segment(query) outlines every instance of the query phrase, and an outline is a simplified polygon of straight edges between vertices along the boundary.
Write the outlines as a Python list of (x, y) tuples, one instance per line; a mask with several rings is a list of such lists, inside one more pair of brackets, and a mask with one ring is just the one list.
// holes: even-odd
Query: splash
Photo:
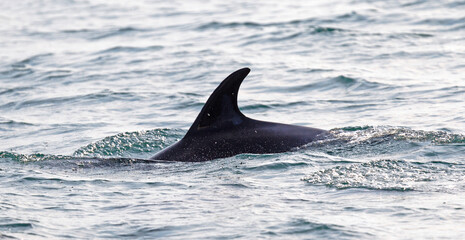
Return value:
[(458, 134), (442, 131), (431, 131), (413, 130), (408, 128), (400, 127), (378, 126), (379, 127), (367, 126), (350, 127), (338, 128), (330, 130), (333, 137), (321, 141), (313, 142), (305, 146), (330, 155), (335, 155), (344, 157), (379, 156), (384, 154), (391, 155), (394, 153), (403, 153), (417, 150), (423, 146), (428, 145), (460, 145), (465, 143), (465, 135)]
[(51, 160), (68, 160), (73, 158), (74, 157), (68, 156), (58, 155), (42, 154), (38, 153), (34, 154), (22, 154), (11, 152), (7, 152), (3, 151), (1, 152), (0, 153), (0, 159), (9, 159), (14, 161), (23, 162), (33, 162)]
[(430, 142), (434, 144), (456, 144), (465, 143), (465, 135), (451, 133), (444, 131), (433, 131), (413, 130), (408, 128), (400, 127), (378, 126), (380, 127), (364, 126), (360, 126), (358, 127), (349, 127), (332, 129), (330, 132), (338, 139), (345, 141), (350, 144), (354, 143), (373, 142), (373, 141), (386, 140), (408, 141), (415, 142)]
[(426, 163), (414, 162), (410, 162), (402, 160), (387, 160), (376, 160), (368, 162), (351, 164), (342, 166), (337, 166), (311, 173), (302, 180), (315, 185), (322, 185), (338, 189), (357, 188), (362, 188), (374, 190), (403, 191), (447, 191), (448, 182), (453, 181), (463, 181), (462, 173), (465, 169), (463, 164), (440, 163), (432, 162)]

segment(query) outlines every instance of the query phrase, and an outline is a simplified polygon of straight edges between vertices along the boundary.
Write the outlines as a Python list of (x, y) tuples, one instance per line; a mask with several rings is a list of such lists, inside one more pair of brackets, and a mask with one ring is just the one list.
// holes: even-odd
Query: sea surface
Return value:
[[(462, 239), (465, 232), (465, 0), (425, 0), (231, 1), (209, 0), (179, 1), (23, 0), (0, 1), (0, 238), (9, 239), (397, 239)], [(294, 151), (276, 154), (246, 154), (205, 162), (148, 163), (143, 161), (183, 137), (211, 93), (228, 74), (242, 67), (250, 67), (252, 71), (243, 83), (239, 93), (239, 108), (248, 116), (256, 119), (328, 129), (334, 135), (332, 139), (309, 144)]]

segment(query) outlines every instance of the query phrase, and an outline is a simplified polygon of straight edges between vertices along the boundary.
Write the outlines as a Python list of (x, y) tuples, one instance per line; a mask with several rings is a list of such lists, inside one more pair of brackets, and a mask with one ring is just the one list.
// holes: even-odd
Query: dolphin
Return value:
[(286, 152), (298, 148), (311, 142), (324, 139), (331, 135), (329, 132), (321, 129), (255, 120), (247, 117), (239, 110), (237, 102), (238, 91), (241, 83), (251, 70), (248, 68), (243, 68), (234, 72), (221, 82), (221, 83), (211, 95), (194, 122), (186, 134), (181, 140), (159, 152), (150, 159), (153, 160), (159, 160), (193, 162), (206, 161), (221, 158), (225, 158), (244, 153), (256, 154), (275, 153)]

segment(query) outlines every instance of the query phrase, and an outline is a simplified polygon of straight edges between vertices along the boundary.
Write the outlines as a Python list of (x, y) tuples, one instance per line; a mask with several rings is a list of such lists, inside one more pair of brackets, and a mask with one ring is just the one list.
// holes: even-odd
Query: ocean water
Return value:
[[(396, 1), (349, 0), (339, 1), (144, 1), (27, 0), (0, 2), (0, 165), (0, 238), (11, 239), (269, 239), (461, 239), (465, 233), (465, 31), (465, 2), (416, 0)], [(239, 106), (246, 115), (256, 119), (329, 129), (336, 138), (311, 144), (295, 151), (277, 154), (244, 154), (229, 158), (197, 163), (148, 163), (143, 161), (183, 137), (212, 91), (230, 72), (248, 66), (253, 70), (243, 83), (239, 95)]]

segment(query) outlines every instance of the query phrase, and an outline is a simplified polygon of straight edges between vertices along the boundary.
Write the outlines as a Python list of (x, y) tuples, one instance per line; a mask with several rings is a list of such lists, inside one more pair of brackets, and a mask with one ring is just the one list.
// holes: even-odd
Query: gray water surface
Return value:
[[(27, 0), (0, 2), (0, 154), (0, 238), (23, 239), (233, 239), (277, 238), (282, 239), (461, 239), (465, 232), (465, 2), (461, 1), (198, 1), (119, 1)], [(257, 119), (328, 129), (336, 138), (310, 144), (293, 152), (259, 155), (247, 154), (200, 163), (150, 163), (143, 161), (183, 137), (212, 91), (228, 74), (241, 67), (250, 67), (252, 71), (242, 84), (238, 104), (245, 115)]]

